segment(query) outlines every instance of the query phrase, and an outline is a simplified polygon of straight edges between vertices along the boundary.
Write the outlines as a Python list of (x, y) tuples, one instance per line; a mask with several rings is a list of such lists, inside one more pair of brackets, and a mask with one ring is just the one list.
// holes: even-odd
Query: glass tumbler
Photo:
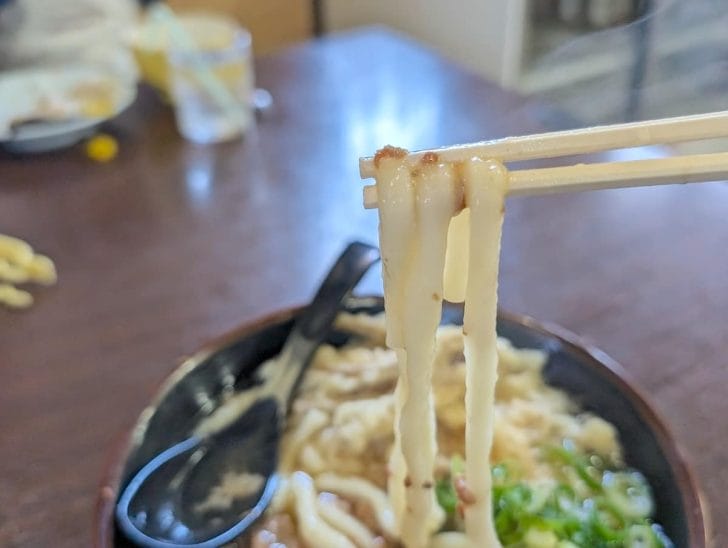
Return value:
[(237, 26), (231, 33), (230, 39), (214, 48), (200, 48), (189, 43), (182, 47), (170, 48), (168, 56), (177, 127), (182, 136), (193, 142), (205, 144), (227, 141), (243, 135), (253, 122), (251, 100), (254, 82), (250, 33)]

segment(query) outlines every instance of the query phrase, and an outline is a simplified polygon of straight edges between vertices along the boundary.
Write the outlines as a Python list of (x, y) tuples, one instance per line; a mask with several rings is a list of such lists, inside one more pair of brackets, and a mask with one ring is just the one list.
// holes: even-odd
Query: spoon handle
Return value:
[(360, 242), (351, 242), (339, 257), (322, 284), (319, 288), (312, 302), (301, 314), (294, 328), (294, 332), (300, 333), (305, 339), (320, 344), (327, 335), (344, 299), (353, 289), (370, 267), (380, 259), (378, 249), (370, 245)]
[(345, 299), (372, 265), (380, 259), (378, 248), (359, 242), (352, 242), (343, 251), (319, 288), (311, 304), (301, 312), (280, 354), (279, 365), (280, 376), (271, 381), (275, 386), (274, 392), (277, 396), (280, 407), (280, 420), (284, 421), (291, 400), (307, 368), (310, 364), (312, 355), (331, 330), (333, 322)]

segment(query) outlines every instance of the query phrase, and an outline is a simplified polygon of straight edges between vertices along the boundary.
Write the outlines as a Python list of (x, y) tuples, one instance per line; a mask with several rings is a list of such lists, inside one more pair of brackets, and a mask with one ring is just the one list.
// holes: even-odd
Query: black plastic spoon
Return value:
[[(300, 314), (277, 360), (265, 375), (259, 375), (257, 384), (223, 406), (223, 411), (193, 436), (167, 449), (148, 462), (130, 481), (119, 497), (116, 508), (116, 520), (121, 531), (136, 544), (151, 548), (193, 547), (198, 548), (218, 547), (240, 536), (260, 517), (272, 499), (277, 483), (278, 446), (290, 402), (314, 352), (328, 334), (341, 304), (369, 268), (379, 260), (378, 249), (355, 241), (348, 245), (328, 274), (310, 305)], [(211, 492), (224, 478), (225, 470), (240, 478), (244, 473), (247, 485), (238, 484), (236, 495), (228, 504), (217, 505), (208, 498)]]

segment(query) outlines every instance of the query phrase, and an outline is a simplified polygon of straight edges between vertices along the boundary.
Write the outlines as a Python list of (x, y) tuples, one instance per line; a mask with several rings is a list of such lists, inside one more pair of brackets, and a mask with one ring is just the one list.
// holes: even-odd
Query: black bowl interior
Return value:
[[(511, 340), (516, 347), (544, 349), (550, 356), (543, 374), (549, 384), (563, 389), (589, 410), (611, 422), (618, 430), (624, 447), (627, 464), (643, 472), (653, 488), (656, 504), (656, 519), (678, 547), (688, 546), (689, 530), (683, 495), (680, 490), (675, 471), (668, 459), (659, 434), (650, 427), (646, 409), (628, 389), (619, 375), (598, 361), (582, 348), (526, 321), (500, 314), (498, 321), (498, 334)], [(293, 319), (267, 325), (230, 343), (175, 373), (156, 403), (142, 415), (133, 435), (131, 448), (123, 469), (120, 491), (137, 471), (159, 452), (187, 438), (201, 419), (215, 409), (226, 393), (245, 388), (258, 364), (278, 353), (292, 325)], [(352, 298), (347, 307), (350, 311), (376, 313), (382, 310), (383, 304), (380, 298)], [(443, 315), (443, 323), (462, 323), (462, 306), (446, 304)], [(347, 340), (343, 333), (333, 333), (330, 342), (339, 345)], [(115, 546), (122, 547), (130, 546), (117, 530), (115, 537)]]

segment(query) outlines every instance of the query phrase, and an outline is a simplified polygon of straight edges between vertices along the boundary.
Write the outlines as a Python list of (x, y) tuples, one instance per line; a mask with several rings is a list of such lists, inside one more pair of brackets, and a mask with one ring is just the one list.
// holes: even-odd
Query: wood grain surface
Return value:
[[(184, 143), (175, 131), (172, 112), (145, 89), (131, 109), (107, 128), (120, 142), (120, 155), (108, 164), (91, 163), (78, 148), (36, 157), (0, 156), (0, 232), (20, 236), (56, 260), (60, 277), (57, 287), (34, 290), (37, 305), (25, 313), (0, 311), (0, 546), (76, 548), (90, 544), (94, 493), (114, 440), (131, 425), (157, 385), (182, 357), (210, 338), (259, 315), (306, 300), (337, 253), (352, 238), (376, 242), (376, 212), (363, 210), (356, 160), (387, 143), (414, 149), (537, 131), (545, 110), (475, 77), (416, 44), (380, 29), (327, 37), (258, 61), (258, 81), (273, 92), (275, 107), (243, 141), (209, 148)], [(584, 336), (621, 361), (652, 398), (691, 457), (708, 500), (718, 516), (728, 504), (728, 396), (728, 185), (716, 184), (621, 190), (509, 200), (504, 233), (500, 296), (502, 307), (560, 324)], [(715, 546), (728, 546), (728, 522), (715, 521)], [(364, 292), (380, 291), (378, 272), (363, 281)]]

